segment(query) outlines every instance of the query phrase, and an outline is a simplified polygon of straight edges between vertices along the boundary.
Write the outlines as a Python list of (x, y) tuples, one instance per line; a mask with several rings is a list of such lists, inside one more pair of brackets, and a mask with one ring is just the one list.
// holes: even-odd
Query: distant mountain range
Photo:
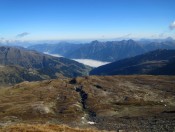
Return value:
[(103, 42), (95, 41), (90, 42), (92, 43), (80, 44), (63, 43), (55, 44), (44, 44), (34, 45), (27, 48), (34, 50), (41, 52), (48, 52), (52, 54), (58, 54), (71, 59), (90, 59), (108, 62), (112, 62), (130, 57), (131, 57), (145, 53), (151, 51), (158, 49), (175, 49), (175, 41), (171, 40), (167, 38), (165, 41), (161, 41), (159, 42), (158, 40), (154, 42), (148, 40), (136, 41), (132, 40), (112, 41)]
[(175, 75), (175, 50), (169, 50), (163, 49), (165, 50), (157, 50), (146, 53), (142, 55), (140, 55), (133, 57), (117, 61), (100, 67), (93, 69), (90, 73), (90, 75), (126, 75), (141, 74), (160, 75)]
[(5, 83), (9, 82), (10, 83), (14, 83), (23, 81), (27, 80), (28, 81), (33, 81), (47, 79), (55, 78), (64, 76), (67, 77), (75, 77), (79, 76), (88, 75), (88, 73), (91, 68), (75, 61), (64, 58), (60, 58), (54, 57), (33, 51), (24, 49), (25, 48), (21, 48), (7, 47), (4, 46), (0, 47), (0, 73), (1, 77), (0, 78), (0, 82)]
[[(74, 77), (88, 75), (96, 75), (123, 75), (140, 74), (163, 75), (175, 75), (174, 66), (175, 68), (175, 45), (174, 41), (154, 42), (140, 42), (142, 41), (137, 42), (132, 40), (125, 40), (121, 41), (116, 41), (104, 42), (94, 41), (90, 43), (84, 44), (72, 44), (68, 43), (52, 44), (46, 44), (36, 45), (32, 46), (27, 49), (20, 47), (16, 47), (0, 46), (0, 84), (13, 84), (24, 81), (36, 81), (40, 80), (57, 78), (62, 76), (69, 77)], [(115, 62), (93, 69), (78, 62), (61, 57), (55, 57), (41, 53), (42, 52), (46, 52), (54, 54), (59, 54), (64, 56), (68, 58), (81, 59), (83, 58), (90, 59), (106, 61), (113, 61)]]

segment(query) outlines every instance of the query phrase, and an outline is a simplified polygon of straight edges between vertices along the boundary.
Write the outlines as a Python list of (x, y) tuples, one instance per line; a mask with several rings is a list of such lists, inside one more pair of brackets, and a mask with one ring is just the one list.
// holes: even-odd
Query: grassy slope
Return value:
[[(14, 87), (0, 89), (0, 124), (1, 126), (19, 123), (40, 123), (63, 124), (67, 124), (71, 126), (84, 127), (93, 127), (87, 123), (91, 121), (97, 122), (93, 126), (99, 129), (112, 130), (118, 130), (122, 129), (126, 130), (155, 131), (163, 131), (167, 130), (172, 131), (174, 130), (175, 110), (175, 85), (175, 76), (113, 76), (99, 76), (101, 77), (93, 76), (88, 77), (81, 77), (74, 79), (61, 79), (31, 83), (27, 82), (15, 85)], [(83, 109), (82, 104), (82, 99), (75, 88), (83, 85), (83, 91), (89, 96), (85, 102), (86, 104), (86, 109)]]
[(17, 124), (19, 125), (6, 126), (8, 127), (0, 128), (0, 131), (3, 132), (8, 132), (6, 131), (10, 132), (8, 131), (13, 132), (27, 132), (25, 131), (30, 132), (99, 132), (98, 130), (92, 129), (85, 129), (73, 128), (63, 125), (56, 125), (46, 124), (48, 125), (44, 124), (46, 125), (40, 124), (35, 125), (33, 124), (34, 125), (28, 124)]
[(4, 66), (0, 65), (0, 83), (1, 87), (4, 86), (11, 85), (25, 81), (37, 81), (46, 79), (50, 79), (50, 77), (49, 76), (40, 74), (39, 72), (33, 69), (28, 69), (18, 66)]

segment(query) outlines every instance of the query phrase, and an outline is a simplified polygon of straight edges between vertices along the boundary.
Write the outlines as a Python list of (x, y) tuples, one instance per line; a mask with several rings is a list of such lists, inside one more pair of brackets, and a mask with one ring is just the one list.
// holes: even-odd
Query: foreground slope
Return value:
[(103, 131), (99, 131), (95, 129), (85, 129), (73, 128), (63, 125), (59, 125), (43, 124), (32, 124), (34, 125), (30, 124), (16, 124), (18, 125), (5, 126), (7, 127), (0, 128), (0, 131), (3, 132), (101, 132)]
[(125, 75), (138, 74), (165, 75), (175, 75), (175, 50), (170, 50), (162, 49), (158, 50), (157, 50), (146, 53), (142, 55), (139, 55), (134, 57), (121, 60), (105, 65), (94, 69), (89, 73), (92, 75)]
[(14, 86), (15, 87), (4, 88), (0, 89), (0, 127), (15, 125), (20, 123), (31, 124), (66, 124), (73, 127), (88, 128), (96, 128), (106, 130), (144, 131), (174, 131), (175, 121), (175, 81), (175, 76), (99, 76), (92, 76), (88, 77), (80, 77), (73, 79), (60, 79), (28, 83), (30, 82), (24, 82)]
[[(22, 48), (8, 47), (3, 46), (1, 47), (0, 48), (0, 75), (8, 75), (8, 69), (7, 65), (13, 67), (13, 73), (18, 74), (17, 76), (23, 78), (23, 76), (27, 76), (28, 77), (24, 77), (24, 80), (30, 81), (35, 78), (39, 78), (35, 80), (41, 80), (45, 78), (47, 79), (50, 78), (56, 78), (61, 76), (72, 77), (87, 75), (89, 71), (90, 68), (72, 60), (71, 60), (64, 58), (60, 58), (54, 57), (40, 53), (33, 51), (27, 50)], [(8, 79), (15, 80), (14, 81), (14, 83), (19, 81), (17, 80), (22, 80), (16, 78), (12, 76)], [(9, 80), (9, 84), (10, 83), (12, 82)], [(14, 67), (18, 67), (19, 68), (14, 68)], [(17, 70), (15, 73), (15, 69)], [(33, 74), (33, 75), (30, 74), (34, 73)], [(6, 71), (7, 71), (7, 72), (3, 72)]]

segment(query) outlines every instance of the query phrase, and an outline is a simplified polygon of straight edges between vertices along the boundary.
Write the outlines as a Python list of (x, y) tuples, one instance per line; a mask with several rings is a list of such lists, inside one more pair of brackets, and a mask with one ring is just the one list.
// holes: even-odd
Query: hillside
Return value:
[(42, 52), (48, 52), (52, 54), (58, 54), (63, 56), (67, 58), (74, 59), (92, 59), (102, 61), (112, 62), (115, 61), (130, 57), (134, 57), (134, 56), (138, 55), (151, 51), (158, 49), (175, 49), (175, 42), (173, 41), (171, 41), (151, 42), (128, 40), (123, 40), (121, 41), (106, 41), (108, 42), (93, 41), (89, 43), (83, 44), (60, 43), (56, 44), (46, 44), (34, 45), (27, 48), (35, 50)]
[[(9, 81), (9, 83), (14, 82), (20, 82), (24, 80), (28, 81), (55, 78), (64, 76), (67, 77), (73, 77), (87, 75), (90, 69), (90, 67), (88, 67), (75, 61), (64, 58), (60, 58), (54, 57), (33, 51), (22, 48), (8, 47), (4, 46), (0, 47), (0, 66), (1, 64), (0, 71), (1, 78), (0, 82), (3, 82), (3, 80)], [(5, 76), (10, 75), (7, 77)], [(12, 69), (9, 68), (11, 67)], [(4, 76), (5, 78), (2, 77)]]
[[(45, 128), (51, 127), (56, 124), (57, 125), (64, 124), (71, 127), (88, 128), (96, 128), (100, 130), (113, 130), (117, 131), (121, 130), (130, 131), (174, 131), (175, 119), (175, 95), (174, 97), (175, 89), (175, 76), (98, 76), (91, 76), (87, 77), (80, 77), (72, 79), (60, 79), (37, 82), (24, 82), (8, 88), (0, 88), (0, 128), (7, 130), (6, 127), (12, 128), (17, 127), (18, 129), (26, 127), (27, 130), (27, 124), (32, 125), (34, 124), (36, 129), (38, 124), (46, 124)], [(15, 124), (24, 124), (21, 127)]]
[(37, 70), (24, 68), (19, 66), (9, 66), (5, 65), (7, 66), (0, 65), (0, 85), (1, 87), (4, 86), (16, 84), (24, 81), (37, 81), (41, 80), (50, 79), (50, 77), (49, 76), (40, 74)]
[(144, 55), (139, 55), (134, 57), (121, 60), (105, 65), (94, 69), (89, 73), (92, 75), (123, 75), (142, 74), (161, 75), (175, 75), (175, 70), (174, 72), (175, 64), (175, 50), (156, 50), (143, 54)]

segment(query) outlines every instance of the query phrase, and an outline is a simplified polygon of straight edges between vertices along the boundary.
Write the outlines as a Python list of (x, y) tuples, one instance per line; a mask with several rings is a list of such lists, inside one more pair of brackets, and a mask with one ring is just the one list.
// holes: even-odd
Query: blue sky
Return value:
[(170, 36), (175, 38), (175, 0), (0, 0), (0, 39), (13, 40), (52, 40), (87, 39), (97, 39), (120, 38), (161, 38)]

